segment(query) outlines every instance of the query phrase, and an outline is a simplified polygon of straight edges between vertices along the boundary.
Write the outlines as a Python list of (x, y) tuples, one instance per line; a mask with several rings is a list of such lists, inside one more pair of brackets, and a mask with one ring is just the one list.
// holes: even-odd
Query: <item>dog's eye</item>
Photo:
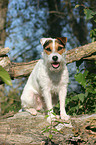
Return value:
[(50, 51), (51, 51), (51, 49), (49, 47), (45, 50)]
[(62, 47), (58, 47), (58, 51), (62, 50), (64, 48)]

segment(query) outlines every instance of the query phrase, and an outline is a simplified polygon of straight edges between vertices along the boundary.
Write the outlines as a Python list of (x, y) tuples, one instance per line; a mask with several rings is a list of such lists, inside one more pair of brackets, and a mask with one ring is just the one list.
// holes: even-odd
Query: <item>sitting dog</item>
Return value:
[[(56, 96), (58, 95), (60, 103), (60, 115), (61, 119), (68, 120), (69, 118), (70, 117), (66, 114), (65, 107), (65, 100), (67, 92), (68, 76), (68, 72), (65, 59), (65, 45), (67, 41), (67, 38), (65, 37), (59, 37), (55, 39), (49, 38), (42, 38), (40, 41), (43, 47), (42, 59), (41, 59), (38, 61), (29, 77), (22, 94), (21, 99), (22, 107), (25, 108), (35, 108), (36, 110), (40, 110), (44, 105), (44, 101), (48, 110), (50, 110), (53, 108), (52, 103), (52, 95)], [(54, 114), (50, 113), (49, 118), (49, 120), (53, 118), (54, 118)], [(53, 111), (52, 109), (51, 113)]]

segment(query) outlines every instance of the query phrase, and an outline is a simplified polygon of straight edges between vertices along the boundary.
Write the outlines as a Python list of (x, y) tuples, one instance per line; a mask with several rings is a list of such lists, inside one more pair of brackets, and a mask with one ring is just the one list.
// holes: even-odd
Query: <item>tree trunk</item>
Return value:
[(60, 25), (61, 19), (59, 17), (58, 18), (56, 14), (54, 14), (50, 13), (50, 11), (60, 11), (61, 3), (60, 5), (60, 0), (47, 0), (48, 6), (49, 7), (49, 16), (47, 20), (48, 26), (48, 32), (46, 33), (47, 37), (51, 37), (54, 38), (62, 36), (61, 35), (61, 31), (62, 29)]
[[(6, 36), (6, 17), (8, 5), (8, 0), (0, 0), (0, 51), (2, 51), (1, 48), (5, 48), (4, 47)], [(2, 85), (0, 85), (0, 94), (2, 94), (2, 89), (3, 89)], [(0, 114), (1, 112), (1, 99), (0, 101)], [(0, 65), (1, 65), (1, 64), (0, 63)]]
[(3, 48), (4, 46), (5, 41), (6, 37), (6, 17), (8, 4), (8, 0), (0, 0), (0, 48)]
[[(80, 45), (83, 45), (88, 43), (87, 39), (88, 33), (87, 27), (84, 16), (83, 7), (79, 7), (78, 9), (79, 9), (78, 15), (79, 21), (77, 21), (77, 19), (75, 15), (74, 14), (73, 8), (71, 2), (66, 1), (66, 5), (68, 12), (68, 16), (70, 17), (68, 21), (69, 23), (69, 25), (72, 29), (72, 31), (74, 35), (77, 39), (79, 41)], [(83, 1), (79, 0), (78, 2), (80, 5), (83, 4)]]

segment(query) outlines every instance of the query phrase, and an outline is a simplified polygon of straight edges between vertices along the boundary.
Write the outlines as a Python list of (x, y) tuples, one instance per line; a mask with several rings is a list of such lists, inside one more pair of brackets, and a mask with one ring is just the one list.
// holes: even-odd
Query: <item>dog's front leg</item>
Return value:
[(53, 119), (54, 118), (56, 117), (52, 114), (53, 110), (52, 101), (52, 97), (50, 91), (46, 90), (43, 91), (43, 95), (47, 108), (49, 117), (47, 118), (48, 122), (51, 122)]
[(65, 101), (67, 93), (67, 85), (66, 85), (62, 87), (59, 93), (60, 107), (60, 113), (61, 119), (66, 120), (68, 120), (70, 118), (69, 115), (66, 114), (65, 105)]

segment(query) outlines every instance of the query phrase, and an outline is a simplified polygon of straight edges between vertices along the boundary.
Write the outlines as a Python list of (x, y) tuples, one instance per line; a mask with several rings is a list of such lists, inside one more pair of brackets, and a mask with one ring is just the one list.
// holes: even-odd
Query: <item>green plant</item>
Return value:
[(7, 71), (1, 66), (0, 67), (0, 79), (5, 83), (8, 85), (12, 86), (12, 83), (9, 75)]
[(46, 115), (45, 118), (51, 117), (49, 116), (52, 115), (54, 115), (54, 118), (55, 119), (51, 119), (50, 125), (47, 126), (42, 129), (42, 133), (44, 134), (45, 132), (49, 133), (48, 138), (48, 143), (51, 144), (52, 142), (53, 134), (54, 134), (59, 131), (53, 126), (55, 125), (53, 125), (56, 120), (53, 120), (56, 119), (56, 115), (53, 111), (52, 113), (52, 109), (48, 110), (47, 109), (47, 113), (51, 114), (49, 115)]
[[(77, 8), (81, 6), (85, 7), (84, 8), (84, 13), (86, 17), (86, 19), (87, 21), (93, 19), (94, 19), (95, 24), (96, 22), (96, 16), (95, 18), (96, 14), (96, 10), (95, 12), (90, 8), (86, 7), (83, 5), (76, 5), (75, 8)], [(92, 42), (96, 41), (96, 28), (90, 31), (90, 36), (92, 40)]]
[(79, 94), (77, 94), (73, 96), (73, 95), (68, 98), (66, 98), (66, 103), (67, 103), (66, 107), (68, 111), (69, 109), (68, 113), (72, 115), (74, 115), (79, 114), (77, 115), (84, 113), (82, 114), (96, 112), (96, 105), (95, 101), (96, 97), (96, 78), (95, 74), (88, 74), (90, 73), (86, 70), (82, 70), (81, 72), (78, 70), (76, 75), (75, 76), (76, 81), (80, 84), (81, 88), (81, 93)]
[[(77, 70), (77, 74), (75, 75), (75, 79), (80, 85), (81, 89), (80, 94), (76, 94), (74, 93), (68, 94), (71, 96), (66, 98), (66, 108), (69, 114), (73, 115), (88, 113), (96, 112), (96, 105), (95, 101), (96, 97), (96, 77), (95, 73), (90, 73), (90, 71), (86, 70), (81, 70), (80, 72), (79, 67), (81, 65), (82, 61), (79, 62), (76, 63), (76, 64), (78, 68)], [(95, 17), (96, 15), (96, 12), (95, 12), (92, 10), (88, 8), (83, 5), (80, 6), (83, 6), (84, 8), (84, 13), (86, 17), (86, 19), (87, 21), (93, 18), (96, 23)], [(96, 29), (90, 31), (90, 36), (92, 40), (93, 41), (91, 42), (96, 41)], [(76, 5), (75, 8), (79, 7), (80, 5)], [(96, 62), (94, 62), (94, 66), (96, 63)]]
[(3, 115), (11, 111), (14, 111), (15, 113), (19, 111), (21, 109), (21, 105), (20, 96), (19, 89), (17, 88), (12, 87), (10, 88), (12, 89), (8, 90), (4, 88), (4, 95), (2, 96), (0, 96), (1, 98), (1, 115)]
[[(88, 8), (84, 8), (84, 12), (86, 17), (86, 20), (89, 20), (93, 18), (95, 23), (96, 23), (96, 18), (95, 20), (96, 13), (96, 12), (95, 12), (92, 10)], [(90, 37), (92, 38), (92, 42), (96, 41), (96, 28), (90, 31)]]

